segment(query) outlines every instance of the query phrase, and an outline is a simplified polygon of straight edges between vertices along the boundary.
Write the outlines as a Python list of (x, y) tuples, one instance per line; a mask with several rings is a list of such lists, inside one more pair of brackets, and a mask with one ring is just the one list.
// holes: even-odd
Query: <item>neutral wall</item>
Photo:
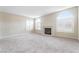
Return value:
[[(77, 24), (78, 19), (77, 21), (77, 16), (78, 10), (77, 12), (77, 7), (75, 7), (67, 9), (57, 12), (47, 15), (41, 17), (43, 21), (42, 22), (42, 32), (45, 26), (46, 27), (52, 27), (52, 36), (64, 37), (69, 38), (73, 38), (77, 39), (77, 33), (78, 33), (77, 29), (78, 27), (77, 26), (78, 22)], [(68, 33), (60, 32), (56, 32), (56, 19), (58, 15), (58, 13), (62, 12), (63, 11), (68, 11), (72, 13), (74, 15), (75, 19), (74, 18), (75, 22), (74, 21), (75, 24), (74, 29), (74, 33)]]
[(17, 15), (6, 13), (1, 12), (0, 15), (0, 37), (3, 37), (16, 34), (25, 33), (26, 31), (26, 20), (27, 18), (26, 17)]
[(78, 41), (79, 39), (79, 6), (78, 8)]
[(0, 14), (0, 37), (2, 37), (2, 32), (3, 28), (2, 30), (3, 24), (3, 19), (1, 11)]
[(41, 17), (42, 23), (42, 31), (44, 35), (44, 28), (46, 27), (50, 28), (51, 26), (52, 30), (52, 35), (55, 36), (55, 19), (54, 15), (50, 14), (48, 15), (46, 15)]

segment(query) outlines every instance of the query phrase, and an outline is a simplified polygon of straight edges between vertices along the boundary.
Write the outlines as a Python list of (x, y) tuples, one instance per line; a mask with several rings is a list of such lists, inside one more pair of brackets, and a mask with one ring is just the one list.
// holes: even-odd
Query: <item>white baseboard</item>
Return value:
[(27, 34), (25, 33), (21, 33), (17, 34), (13, 34), (4, 36), (0, 36), (0, 39), (10, 38), (15, 36)]
[(79, 38), (73, 37), (67, 37), (63, 36), (51, 35), (47, 35), (43, 33), (36, 33), (38, 34), (46, 36), (56, 37), (63, 38), (74, 39), (75, 39), (79, 40)]
[[(23, 35), (27, 33), (20, 33), (18, 34), (13, 34), (4, 36), (0, 36), (0, 39), (10, 38), (16, 36)], [(52, 36), (53, 35), (49, 35), (41, 34), (40, 35), (48, 36)], [(73, 39), (77, 39), (77, 38), (71, 38)], [(56, 37), (60, 37), (58, 36), (53, 36)], [(62, 37), (65, 38), (69, 38), (67, 37)], [(79, 37), (78, 39), (79, 40)]]

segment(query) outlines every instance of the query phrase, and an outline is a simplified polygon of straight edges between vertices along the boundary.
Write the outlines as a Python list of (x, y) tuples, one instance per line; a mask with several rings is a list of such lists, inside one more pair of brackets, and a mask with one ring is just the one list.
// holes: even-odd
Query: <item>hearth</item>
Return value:
[(51, 28), (46, 28), (44, 29), (45, 33), (46, 34), (51, 35)]

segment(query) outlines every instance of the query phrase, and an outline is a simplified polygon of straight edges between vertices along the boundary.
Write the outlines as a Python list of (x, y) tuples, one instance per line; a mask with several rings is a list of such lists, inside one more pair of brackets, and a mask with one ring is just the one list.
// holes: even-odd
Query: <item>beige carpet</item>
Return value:
[(74, 39), (66, 39), (53, 37), (45, 36), (40, 35), (31, 33), (27, 33), (25, 34), (19, 35), (4, 39), (0, 39), (0, 52), (2, 52), (7, 53), (5, 52), (12, 53), (16, 52), (21, 53), (68, 53), (69, 52), (70, 53), (75, 52), (79, 52), (79, 41)]

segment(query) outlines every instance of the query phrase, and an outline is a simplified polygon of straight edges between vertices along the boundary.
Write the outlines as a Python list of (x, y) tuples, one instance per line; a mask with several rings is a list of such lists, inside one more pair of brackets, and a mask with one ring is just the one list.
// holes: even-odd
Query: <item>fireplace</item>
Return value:
[(45, 28), (44, 30), (45, 34), (51, 35), (51, 28)]

